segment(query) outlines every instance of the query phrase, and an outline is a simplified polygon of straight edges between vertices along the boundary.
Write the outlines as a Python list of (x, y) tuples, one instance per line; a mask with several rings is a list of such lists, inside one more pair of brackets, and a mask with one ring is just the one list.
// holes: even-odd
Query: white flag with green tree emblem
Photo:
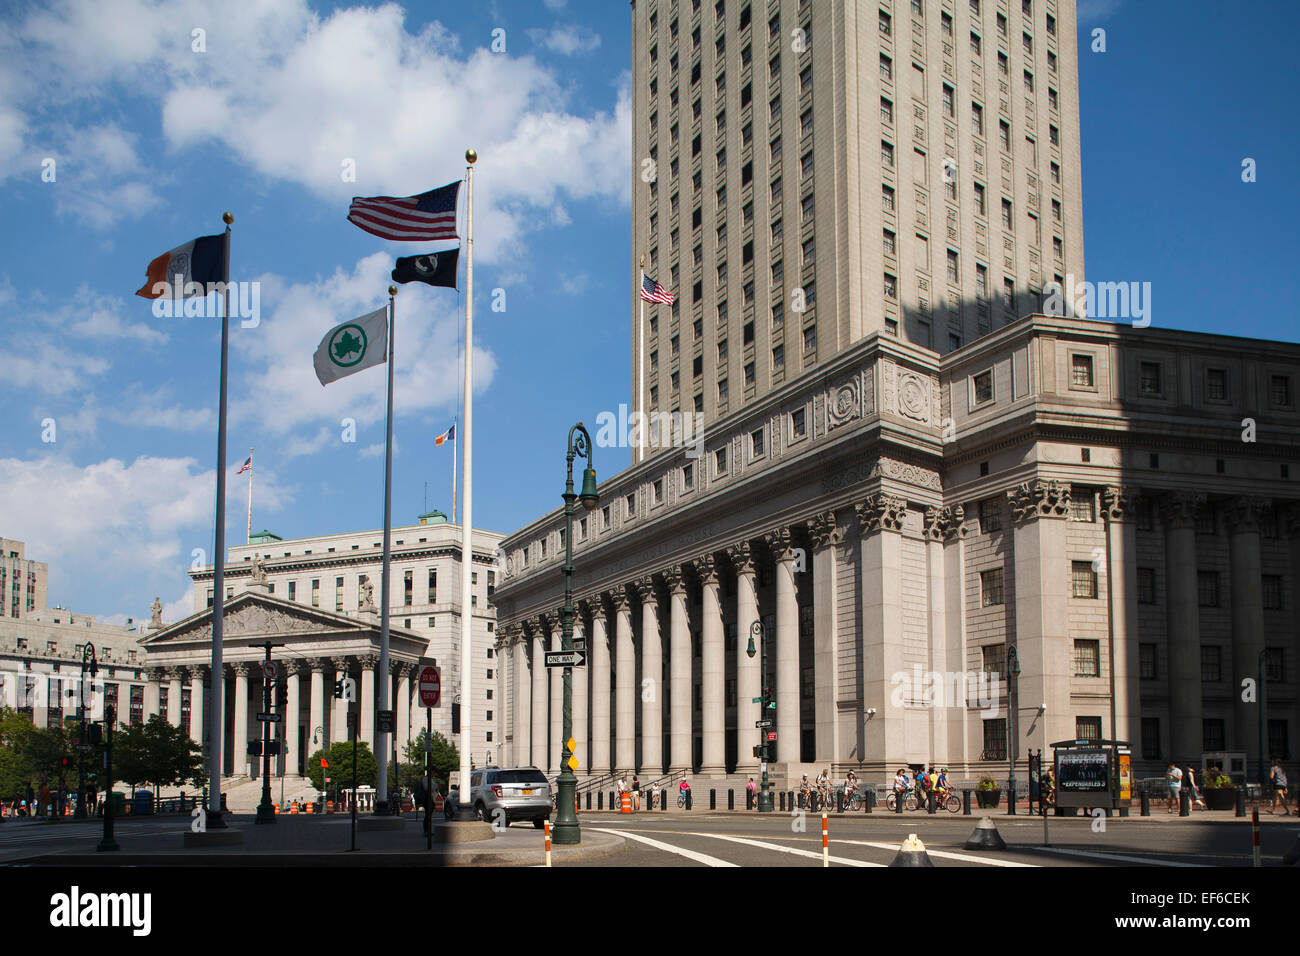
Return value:
[(387, 328), (387, 308), (385, 307), (353, 320), (340, 324), (326, 333), (314, 355), (314, 368), (319, 381), (325, 385), (366, 368), (386, 362), (388, 341)]

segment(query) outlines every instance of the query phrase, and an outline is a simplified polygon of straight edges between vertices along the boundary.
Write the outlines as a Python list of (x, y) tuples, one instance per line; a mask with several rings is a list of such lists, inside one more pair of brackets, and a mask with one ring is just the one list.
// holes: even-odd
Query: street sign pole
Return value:
[[(270, 777), (270, 734), (272, 721), (262, 719), (262, 785), (261, 800), (256, 811), (255, 824), (275, 824), (276, 818), (271, 798)], [(281, 644), (273, 644), (268, 640), (262, 645), (265, 653), (262, 669), (263, 677), (263, 714), (259, 715), (259, 719), (272, 712), (272, 682), (278, 671), (276, 664), (271, 658), (272, 648), (285, 646)]]
[(359, 714), (349, 709), (348, 714), (349, 731), (352, 739), (353, 779), (351, 817), (351, 844), (350, 851), (356, 851), (357, 813), (358, 781), (357, 772), (357, 734), (359, 718)]
[(426, 711), (425, 771), (425, 789), (426, 801), (425, 814), (426, 850), (432, 850), (432, 838), (433, 832), (432, 825), (433, 800), (431, 764), (432, 708), (427, 706)]

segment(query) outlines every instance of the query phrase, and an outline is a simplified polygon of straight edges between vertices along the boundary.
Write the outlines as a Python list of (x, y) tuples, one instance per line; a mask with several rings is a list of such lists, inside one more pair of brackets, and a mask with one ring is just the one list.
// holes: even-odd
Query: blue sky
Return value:
[[(189, 608), (187, 568), (196, 547), (212, 553), (218, 322), (201, 318), (155, 318), (148, 301), (135, 297), (149, 259), (198, 235), (220, 232), (222, 211), (235, 213), (231, 279), (260, 283), (260, 323), (247, 329), (232, 321), (228, 541), (243, 542), (246, 484), (232, 473), (256, 445), (254, 524), (291, 538), (381, 525), (384, 371), (374, 368), (323, 389), (311, 373), (311, 355), (325, 328), (383, 305), (392, 257), (431, 247), (377, 240), (344, 220), (351, 195), (412, 194), (462, 176), (464, 148), (476, 146), (476, 277), (475, 525), (509, 533), (560, 502), (566, 429), (629, 400), (629, 334), (635, 276), (630, 237), (629, 6), (621, 0), (528, 0), (371, 6), (252, 0), (231, 20), (218, 0), (62, 0), (8, 5), (0, 20), (0, 273), (0, 535), (26, 540), (29, 556), (51, 563), (50, 601), (107, 617), (143, 617), (156, 593), (173, 620)], [(1296, 134), (1287, 97), (1293, 88), (1289, 3), (1239, 2), (1230, 9), (1192, 0), (1081, 0), (1079, 41), (1088, 278), (1153, 282), (1153, 325), (1296, 340)], [(425, 505), (450, 510), (450, 450), (430, 444), (457, 414), (460, 293), (406, 285), (399, 294), (394, 521), (411, 522)], [(597, 473), (606, 478), (629, 464), (627, 450), (596, 448)], [(1091, 52), (1091, 28), (1106, 29), (1106, 53)], [(1258, 182), (1241, 182), (1241, 161), (1256, 160)], [(342, 442), (343, 418), (356, 420), (356, 442)], [(505, 290), (505, 311), (491, 310), (495, 289)]]

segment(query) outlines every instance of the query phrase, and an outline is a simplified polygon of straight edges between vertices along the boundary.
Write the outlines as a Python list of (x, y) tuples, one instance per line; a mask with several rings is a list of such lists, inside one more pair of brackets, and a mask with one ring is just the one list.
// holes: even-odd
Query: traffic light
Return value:
[(275, 690), (275, 697), (276, 703), (279, 708), (283, 708), (287, 706), (287, 684), (283, 682), (277, 682)]
[(337, 699), (343, 699), (343, 692), (344, 684), (342, 679), (336, 680), (334, 684), (333, 697)]
[(764, 688), (763, 693), (763, 705), (764, 709), (776, 709), (776, 704), (770, 688)]
[(61, 758), (61, 766), (65, 769), (70, 768), (72, 762), (70, 757), (65, 756)]
[(100, 745), (103, 741), (103, 727), (98, 723), (91, 723), (88, 728), (89, 732), (88, 737), (91, 745)]
[(451, 731), (453, 735), (460, 733), (460, 704), (456, 702), (452, 702), (452, 726)]
[(763, 749), (762, 745), (755, 745), (753, 748), (753, 757), (762, 759), (763, 755)]

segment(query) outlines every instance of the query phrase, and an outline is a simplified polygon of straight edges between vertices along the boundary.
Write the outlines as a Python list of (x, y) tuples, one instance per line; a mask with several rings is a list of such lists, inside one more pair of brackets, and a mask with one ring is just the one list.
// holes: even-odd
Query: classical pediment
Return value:
[[(263, 594), (246, 592), (225, 601), (223, 618), (223, 641), (243, 641), (253, 638), (291, 637), (295, 635), (367, 633), (378, 630), (377, 622), (352, 618)], [(212, 609), (208, 608), (148, 636), (142, 643), (156, 651), (161, 649), (160, 645), (212, 641)]]

